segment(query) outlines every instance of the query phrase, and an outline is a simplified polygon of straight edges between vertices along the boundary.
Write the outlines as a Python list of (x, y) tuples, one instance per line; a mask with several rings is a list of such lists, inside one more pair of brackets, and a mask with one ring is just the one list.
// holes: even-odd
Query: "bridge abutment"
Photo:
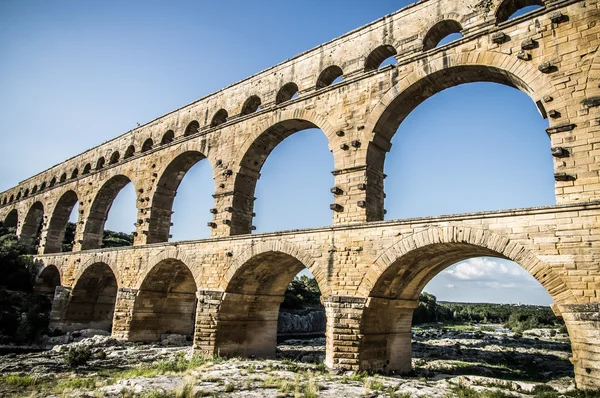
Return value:
[(567, 327), (571, 342), (572, 356), (570, 359), (574, 366), (575, 380), (578, 388), (589, 389), (597, 389), (600, 385), (600, 304), (574, 304), (572, 305), (560, 305), (559, 309)]
[(193, 350), (194, 354), (201, 355), (210, 356), (218, 354), (216, 350), (216, 338), (219, 315), (219, 311), (225, 293), (222, 291), (199, 290), (196, 295), (197, 297), (197, 302), (195, 324), (193, 342)]
[(360, 330), (361, 326), (362, 314), (366, 303), (366, 299), (362, 297), (338, 296), (330, 296), (320, 298), (326, 310), (326, 353), (325, 364), (330, 368), (337, 368), (351, 370), (360, 370), (360, 365), (359, 359), (362, 335)]
[(58, 329), (66, 332), (65, 322), (67, 309), (68, 305), (71, 295), (71, 288), (64, 286), (57, 286), (55, 290), (49, 322), (49, 329), (52, 330)]
[(135, 303), (139, 290), (131, 288), (119, 288), (117, 292), (112, 328), (112, 336), (121, 341), (130, 341), (130, 336), (131, 326), (134, 310)]

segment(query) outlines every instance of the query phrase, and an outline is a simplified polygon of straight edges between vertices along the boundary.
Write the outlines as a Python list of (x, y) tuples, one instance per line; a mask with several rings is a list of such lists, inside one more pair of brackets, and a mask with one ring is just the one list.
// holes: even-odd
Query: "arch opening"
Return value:
[(105, 159), (104, 157), (100, 157), (97, 162), (96, 165), (96, 170), (99, 170), (103, 168), (105, 164)]
[(29, 188), (28, 188), (26, 189), (25, 190), (23, 196), (24, 198), (28, 197), (30, 192)]
[(124, 157), (124, 159), (127, 159), (131, 157), (135, 154), (135, 147), (132, 145), (130, 145), (126, 150)]
[(49, 187), (53, 187), (56, 183), (56, 177), (53, 177), (50, 182), (49, 185)]
[(394, 56), (397, 55), (397, 51), (394, 46), (388, 45), (382, 45), (373, 50), (367, 57), (365, 61), (365, 72), (373, 71), (381, 68), (388, 65), (397, 63)]
[(496, 19), (497, 23), (501, 23), (512, 19), (545, 6), (543, 0), (504, 0), (498, 7), (496, 14)]
[(111, 165), (118, 163), (120, 159), (120, 153), (117, 151), (115, 151), (111, 156), (109, 162), (110, 166)]
[(277, 251), (269, 251), (255, 256), (243, 264), (234, 274), (228, 283), (223, 301), (220, 308), (215, 341), (215, 351), (221, 355), (230, 357), (237, 356), (267, 358), (276, 356), (278, 322), (280, 311), (280, 306), (284, 300), (288, 287), (296, 275), (306, 269), (304, 264), (296, 258), (288, 254)]
[(35, 283), (34, 287), (34, 291), (45, 295), (51, 300), (53, 299), (56, 287), (61, 285), (60, 274), (58, 268), (54, 265), (49, 265), (42, 270), (37, 277)]
[(144, 153), (151, 150), (152, 149), (154, 144), (152, 139), (150, 138), (149, 138), (145, 140), (142, 146), (141, 153)]
[[(416, 82), (419, 92), (414, 92), (412, 86), (408, 88), (402, 104), (392, 105), (385, 111), (375, 129), (381, 139), (393, 133), (391, 157), (385, 159), (384, 172), (389, 176), (385, 181), (387, 219), (406, 218), (551, 205), (555, 205), (554, 168), (550, 142), (544, 132), (548, 122), (539, 117), (535, 104), (529, 98), (513, 88), (518, 87), (526, 91), (524, 83), (490, 75), (487, 79), (496, 81), (465, 84), (461, 78), (443, 73), (434, 85)], [(379, 168), (385, 155), (375, 146), (367, 156)], [(498, 118), (498, 109), (512, 117)], [(412, 102), (413, 97), (422, 93), (423, 97)], [(439, 85), (450, 88), (439, 92)], [(469, 69), (472, 74), (481, 68)], [(398, 126), (397, 132), (391, 132)]]
[(276, 96), (276, 104), (278, 105), (288, 101), (298, 96), (298, 91), (299, 89), (296, 83), (290, 82), (280, 88), (280, 89)]
[(92, 167), (90, 163), (87, 163), (84, 167), (82, 174), (85, 175), (90, 173)]
[[(256, 193), (258, 206), (263, 214), (269, 212), (269, 217), (260, 216), (260, 220), (268, 220), (272, 224), (256, 225), (256, 230), (263, 232), (269, 231), (331, 224), (331, 212), (329, 208), (333, 178), (330, 172), (333, 168), (333, 156), (329, 151), (327, 137), (314, 123), (300, 119), (291, 119), (277, 123), (263, 131), (251, 144), (241, 161), (241, 166), (245, 173), (236, 179), (235, 186), (236, 195), (234, 199), (233, 207), (240, 210), (233, 213), (231, 217), (231, 234), (242, 234), (251, 232), (255, 206), (254, 199)], [(297, 148), (305, 145), (313, 160), (307, 163), (305, 153)], [(289, 208), (304, 209), (311, 217), (304, 216), (302, 211), (289, 212)], [(266, 170), (262, 168), (269, 156), (272, 160)], [(261, 191), (257, 191), (257, 181), (264, 177), (260, 186)], [(303, 135), (290, 137), (301, 130)], [(281, 217), (272, 217), (275, 210)], [(271, 155), (276, 146), (278, 150)]]
[(115, 275), (110, 267), (104, 263), (95, 263), (87, 268), (78, 279), (71, 293), (62, 327), (65, 331), (85, 329), (100, 329), (110, 332), (112, 328), (113, 317), (118, 287)]
[[(105, 225), (107, 222), (111, 208), (120, 214), (115, 219), (117, 228), (110, 227), (114, 229), (124, 229), (127, 224), (132, 225), (137, 216), (137, 209), (135, 205), (135, 190), (132, 183), (129, 188), (126, 188), (131, 182), (127, 176), (121, 175), (117, 175), (108, 180), (97, 193), (91, 205), (84, 229), (83, 235), (82, 250), (98, 249), (102, 247), (131, 245), (131, 237), (124, 232), (122, 237), (119, 233), (107, 243), (105, 235)], [(117, 197), (123, 190), (127, 194), (123, 197), (126, 203), (133, 202), (133, 206), (119, 203), (114, 204)], [(135, 213), (131, 219), (131, 213)]]
[(70, 179), (71, 178), (72, 179), (73, 179), (77, 178), (79, 174), (79, 170), (76, 168), (72, 171)]
[(184, 136), (190, 136), (199, 132), (200, 126), (198, 121), (194, 120), (188, 124), (184, 132)]
[(18, 213), (17, 209), (12, 209), (6, 216), (3, 222), (3, 227), (5, 228), (9, 228), (14, 229), (14, 234), (16, 234), (16, 232), (18, 225)]
[(29, 209), (21, 229), (20, 240), (22, 244), (34, 250), (39, 245), (44, 218), (44, 208), (42, 203), (38, 201), (33, 204)]
[(196, 292), (197, 288), (194, 278), (190, 270), (182, 261), (172, 259), (162, 261), (153, 267), (145, 278), (140, 288), (135, 301), (129, 336), (129, 341), (159, 341), (167, 335), (174, 334), (187, 336), (190, 343), (194, 333), (195, 317), (197, 302)]
[[(214, 191), (214, 182), (202, 193), (198, 193), (198, 188), (208, 185), (208, 178), (212, 179), (212, 170), (208, 161), (201, 161), (206, 158), (202, 153), (195, 151), (188, 151), (177, 156), (165, 169), (158, 182), (152, 200), (152, 206), (148, 230), (147, 243), (167, 242), (170, 238), (172, 223), (178, 226), (174, 230), (175, 240), (197, 238), (199, 221), (205, 219), (204, 225), (211, 219), (208, 211), (212, 206), (212, 195)], [(189, 173), (192, 178), (192, 184), (184, 184), (178, 196), (178, 191), (184, 179)], [(174, 204), (178, 207), (173, 215)], [(204, 237), (208, 237), (209, 231), (205, 229), (206, 233)], [(178, 200), (174, 201), (177, 194)], [(202, 203), (209, 206), (201, 206)]]
[[(413, 346), (419, 358), (424, 355), (424, 361), (435, 361), (438, 351), (419, 340), (413, 341), (412, 325), (426, 318), (436, 297), (424, 295), (426, 309), (418, 303), (420, 295), (431, 280), (440, 278), (442, 274), (450, 276), (454, 285), (447, 289), (457, 290), (445, 299), (452, 299), (452, 295), (460, 294), (467, 303), (495, 302), (511, 297), (524, 297), (530, 294), (532, 288), (537, 288), (543, 293), (533, 300), (541, 299), (546, 306), (553, 300), (549, 295), (558, 293), (552, 277), (548, 277), (543, 270), (532, 276), (525, 269), (510, 261), (505, 255), (483, 246), (455, 242), (424, 245), (412, 250), (393, 261), (379, 276), (372, 288), (363, 315), (361, 326), (362, 339), (360, 353), (361, 368), (387, 372), (407, 373), (412, 371)], [(473, 366), (488, 367), (488, 372), (495, 372), (494, 362), (500, 365), (506, 361), (505, 357), (488, 351), (474, 340), (472, 347), (466, 347), (455, 352), (456, 358), (442, 358), (471, 362)], [(523, 361), (523, 367), (514, 374), (498, 373), (501, 378), (515, 377), (518, 372), (527, 373), (526, 369), (539, 353)], [(472, 280), (481, 283), (480, 291), (465, 292), (466, 282)], [(460, 319), (460, 315), (447, 309), (446, 317)], [(507, 292), (517, 288), (522, 289), (521, 296)], [(492, 289), (500, 289), (494, 300)], [(477, 360), (484, 356), (487, 363), (483, 364)], [(550, 287), (548, 291), (541, 285), (545, 283)], [(444, 321), (441, 316), (432, 322)]]
[(163, 136), (161, 140), (161, 145), (165, 145), (170, 143), (173, 142), (174, 138), (174, 131), (172, 130), (168, 130)]
[(448, 19), (436, 23), (427, 33), (423, 41), (423, 49), (426, 51), (448, 43), (462, 37), (461, 30), (462, 32), (462, 25), (457, 21)]
[(241, 114), (242, 116), (251, 114), (256, 112), (260, 109), (261, 101), (260, 97), (256, 96), (257, 95), (252, 95), (243, 103)]
[(46, 182), (42, 182), (42, 184), (40, 186), (39, 190), (42, 191), (46, 189), (46, 184), (47, 186)]
[[(67, 224), (73, 212), (74, 208), (78, 203), (78, 199), (77, 194), (73, 191), (66, 191), (58, 201), (51, 216), (46, 237), (46, 242), (44, 250), (44, 254), (53, 253), (59, 253), (65, 250), (63, 246), (65, 239), (65, 233), (67, 228)], [(72, 246), (72, 242), (66, 242), (69, 244)]]
[(67, 179), (67, 175), (68, 174), (64, 173), (60, 176), (59, 182), (62, 183), (66, 181)]
[(317, 80), (316, 87), (318, 89), (324, 88), (331, 85), (335, 83), (341, 82), (343, 78), (343, 72), (341, 68), (335, 65), (332, 65), (322, 71)]
[(228, 117), (228, 113), (225, 109), (221, 109), (216, 112), (211, 121), (210, 127), (216, 127), (226, 122)]

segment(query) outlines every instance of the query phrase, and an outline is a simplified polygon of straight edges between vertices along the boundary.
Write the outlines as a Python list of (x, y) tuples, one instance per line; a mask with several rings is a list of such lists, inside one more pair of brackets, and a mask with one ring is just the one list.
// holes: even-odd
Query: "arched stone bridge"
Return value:
[[(268, 356), (274, 354), (279, 303), (290, 280), (305, 266), (317, 277), (327, 314), (327, 366), (408, 372), (411, 358), (410, 325), (418, 295), (428, 281), (450, 264), (475, 256), (493, 256), (514, 260), (532, 274), (553, 296), (555, 312), (565, 319), (573, 345), (573, 362), (579, 387), (600, 387), (600, 24), (598, 0), (424, 0), (152, 121), (43, 172), (0, 194), (0, 218), (27, 243), (38, 242), (39, 288), (55, 292), (52, 321), (59, 328), (101, 327), (126, 340), (154, 340), (162, 333), (194, 333), (194, 349), (211, 354)], [(405, 117), (425, 99), (449, 87), (480, 80), (513, 86), (528, 95), (548, 122), (549, 147), (553, 153), (557, 206), (384, 222), (383, 167), (392, 136)], [(252, 235), (254, 191), (263, 163), (275, 146), (295, 132), (316, 126), (326, 134), (335, 165), (332, 193), (332, 226), (318, 229)], [(212, 239), (168, 244), (173, 200), (185, 172), (203, 158), (211, 162), (215, 184)], [(138, 217), (133, 248), (100, 249), (106, 215), (119, 190), (131, 181), (136, 188)], [(74, 204), (79, 203), (79, 215), (73, 253), (60, 253), (66, 224)], [(515, 19), (508, 19), (517, 9), (536, 4), (542, 7)], [(439, 47), (441, 38), (459, 32), (463, 38)], [(381, 63), (392, 55), (398, 64), (379, 68)], [(510, 117), (498, 109), (498, 117)]]

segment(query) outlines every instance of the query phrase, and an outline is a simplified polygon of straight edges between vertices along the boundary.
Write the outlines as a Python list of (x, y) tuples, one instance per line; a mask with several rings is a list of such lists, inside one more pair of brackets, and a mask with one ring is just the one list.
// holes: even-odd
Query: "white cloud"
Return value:
[(447, 284), (446, 287), (451, 289), (456, 287), (455, 286), (454, 284), (453, 284)]
[(480, 284), (484, 285), (483, 286), (496, 289), (501, 288), (516, 288), (517, 286), (517, 284), (512, 282), (510, 283), (489, 282), (484, 282)]
[(524, 271), (516, 267), (514, 268), (509, 268), (504, 264), (493, 259), (480, 257), (467, 260), (459, 263), (444, 272), (449, 276), (457, 280), (464, 281), (487, 281), (494, 279), (510, 277), (517, 277), (522, 276)]

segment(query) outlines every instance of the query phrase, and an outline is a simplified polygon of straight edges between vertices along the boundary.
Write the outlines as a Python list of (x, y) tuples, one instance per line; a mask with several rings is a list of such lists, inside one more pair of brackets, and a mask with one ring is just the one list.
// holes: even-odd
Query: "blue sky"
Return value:
[[(411, 2), (398, 0), (270, 2), (118, 1), (86, 2), (65, 0), (60, 2), (7, 0), (0, 3), (0, 125), (4, 145), (0, 147), (0, 191), (8, 188), (28, 177), (145, 122), (394, 11)], [(514, 89), (493, 84), (477, 83), (451, 88), (427, 100), (408, 117), (394, 136), (385, 166), (388, 219), (555, 204), (549, 141), (544, 130), (547, 125), (528, 96)], [(306, 130), (293, 135), (276, 148), (266, 162), (256, 191), (256, 232), (331, 225), (330, 211), (333, 162), (322, 131)], [(503, 260), (473, 259), (442, 272), (425, 288), (442, 300), (551, 303), (548, 293), (517, 265)], [(172, 240), (207, 238), (214, 186), (209, 163), (203, 160), (186, 175), (176, 197)], [(135, 219), (133, 187), (129, 186), (120, 193), (110, 213), (107, 228), (131, 233)]]

